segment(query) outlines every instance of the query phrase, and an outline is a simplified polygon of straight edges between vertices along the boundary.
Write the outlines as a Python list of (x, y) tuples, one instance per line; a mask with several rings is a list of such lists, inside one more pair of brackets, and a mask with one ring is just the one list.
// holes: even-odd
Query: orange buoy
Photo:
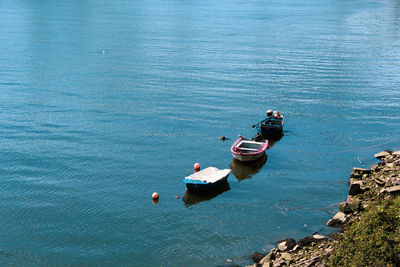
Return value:
[(154, 200), (158, 200), (159, 198), (159, 194), (156, 192), (155, 191), (152, 195), (152, 199)]
[(194, 166), (194, 171), (196, 172), (200, 171), (200, 164), (199, 163), (195, 163)]

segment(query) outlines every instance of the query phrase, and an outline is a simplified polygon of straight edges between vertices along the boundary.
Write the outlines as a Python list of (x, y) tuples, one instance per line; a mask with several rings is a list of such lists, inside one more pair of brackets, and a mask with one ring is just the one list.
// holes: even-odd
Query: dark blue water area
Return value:
[[(400, 150), (400, 4), (396, 1), (334, 1), (330, 0), (248, 1), (102, 1), (31, 1), (12, 0), (0, 2), (0, 261), (3, 266), (203, 266), (227, 265), (229, 259), (241, 265), (249, 264), (251, 252), (271, 249), (278, 240), (288, 237), (298, 239), (315, 232), (327, 234), (334, 231), (324, 226), (334, 210), (325, 208), (346, 198), (349, 175), (353, 166), (368, 167), (376, 162), (372, 154), (385, 149)], [(239, 133), (247, 138), (255, 135), (254, 123), (264, 118), (267, 109), (279, 110), (285, 117), (284, 136), (270, 147), (263, 162), (247, 165), (232, 162), (230, 147)], [(233, 168), (226, 186), (205, 196), (185, 194), (184, 177), (192, 173), (195, 161), (204, 167)], [(156, 191), (161, 195), (158, 204), (152, 203), (151, 194)], [(218, 136), (225, 136), (230, 139), (222, 143)]]

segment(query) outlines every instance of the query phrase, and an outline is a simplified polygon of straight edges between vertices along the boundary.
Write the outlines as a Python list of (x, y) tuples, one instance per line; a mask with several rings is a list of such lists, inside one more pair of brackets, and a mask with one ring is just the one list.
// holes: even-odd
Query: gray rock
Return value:
[(353, 198), (349, 198), (346, 202), (343, 203), (343, 201), (339, 206), (339, 210), (346, 214), (349, 214), (360, 210), (361, 208), (361, 201), (358, 199)]
[(380, 160), (382, 160), (386, 157), (390, 156), (392, 153), (391, 151), (384, 151), (380, 152), (374, 155), (374, 157)]
[(326, 225), (332, 227), (337, 227), (343, 225), (346, 221), (346, 216), (343, 212), (339, 211), (340, 212), (337, 212), (333, 218), (328, 221)]
[(384, 189), (381, 189), (378, 195), (380, 198), (386, 198), (389, 194), (386, 189), (387, 188), (382, 188)]
[(330, 247), (325, 249), (325, 253), (329, 254), (333, 252), (333, 248)]
[(338, 207), (339, 211), (343, 212), (344, 213), (349, 213), (347, 209), (347, 205), (346, 207), (347, 202), (340, 202)]
[(273, 267), (278, 267), (286, 265), (285, 260), (282, 258), (281, 258), (277, 259), (277, 260), (273, 262)]
[(255, 252), (252, 254), (252, 258), (253, 262), (258, 263), (267, 255), (257, 252)]
[(391, 169), (395, 168), (394, 167), (394, 163), (388, 163), (387, 165), (386, 163), (386, 168)]
[(363, 193), (362, 187), (363, 183), (362, 181), (352, 181), (350, 184), (349, 191), (349, 195), (353, 196)]
[(376, 184), (381, 187), (385, 185), (385, 181), (378, 177), (377, 177), (374, 179)]
[(375, 172), (378, 171), (379, 171), (380, 167), (380, 166), (376, 164), (377, 165), (373, 165), (370, 167), (371, 171)]
[(294, 252), (300, 249), (300, 247), (297, 243), (295, 247), (292, 248), (294, 249), (290, 250)]
[(292, 257), (291, 254), (290, 254), (286, 252), (285, 252), (281, 254), (281, 258), (282, 258), (286, 261), (290, 261), (288, 262), (292, 261)]
[(287, 239), (279, 241), (278, 242), (278, 249), (283, 252), (286, 251), (290, 250), (296, 245), (296, 241), (292, 238), (287, 238)]
[(392, 152), (392, 157), (395, 158), (400, 158), (400, 150), (398, 151), (396, 151)]
[(400, 186), (391, 186), (393, 187), (386, 188), (386, 190), (389, 194), (394, 195), (400, 194)]
[(316, 234), (312, 236), (314, 240), (319, 241), (321, 241), (327, 239), (325, 236), (317, 234)]
[(263, 267), (273, 267), (273, 263), (271, 259), (270, 261), (267, 261), (260, 265)]
[[(349, 202), (349, 207), (353, 212), (358, 211), (360, 211), (362, 209), (362, 205), (360, 204), (362, 204), (361, 200), (357, 199), (354, 199), (350, 204)], [(369, 188), (368, 190), (370, 190)]]
[(263, 265), (264, 263), (269, 262), (275, 259), (276, 257), (276, 255), (277, 249), (273, 249), (261, 260), (260, 260), (259, 264)]
[(393, 181), (390, 179), (386, 179), (385, 182), (385, 188), (389, 188), (393, 186), (394, 186)]
[(303, 238), (298, 241), (297, 245), (300, 247), (304, 247), (308, 246), (312, 244), (313, 241), (314, 243), (314, 238), (311, 236), (307, 236)]
[(362, 178), (362, 176), (367, 175), (371, 173), (371, 170), (362, 168), (360, 168), (354, 167), (350, 177), (355, 178)]
[(385, 161), (381, 161), (377, 163), (378, 167), (383, 167), (387, 164), (386, 163)]

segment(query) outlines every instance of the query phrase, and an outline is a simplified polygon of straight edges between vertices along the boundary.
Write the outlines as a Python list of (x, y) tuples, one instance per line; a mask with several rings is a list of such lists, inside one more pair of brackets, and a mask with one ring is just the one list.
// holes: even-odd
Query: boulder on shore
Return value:
[(343, 225), (346, 221), (346, 216), (343, 212), (339, 211), (340, 212), (337, 212), (333, 218), (328, 221), (326, 225), (332, 227), (338, 227)]
[(304, 247), (308, 246), (312, 244), (313, 241), (314, 243), (314, 238), (311, 236), (307, 236), (303, 238), (298, 241), (297, 245), (300, 247)]
[(345, 202), (340, 203), (339, 208), (339, 210), (346, 214), (350, 214), (357, 211), (361, 210), (361, 200), (357, 199), (350, 198)]
[(256, 252), (255, 251), (252, 255), (252, 258), (253, 262), (254, 262), (258, 264), (266, 255), (262, 253)]
[(265, 266), (263, 265), (267, 266), (271, 265), (273, 260), (275, 260), (278, 250), (275, 248), (271, 250), (259, 263), (260, 265)]
[(278, 241), (278, 249), (282, 252), (288, 251), (292, 249), (296, 244), (296, 241), (292, 238), (288, 238), (280, 241)]
[(380, 160), (382, 160), (386, 157), (390, 156), (392, 153), (392, 151), (385, 151), (387, 150), (380, 152), (374, 155), (374, 157)]
[(400, 193), (400, 186), (393, 186), (391, 187), (384, 188), (379, 192), (379, 196), (384, 198), (389, 195), (399, 195)]
[(362, 168), (354, 167), (352, 172), (350, 176), (352, 178), (356, 178), (361, 179), (364, 174), (370, 174), (371, 172), (371, 170)]
[(301, 248), (304, 247), (310, 246), (313, 242), (316, 243), (320, 242), (327, 239), (325, 236), (317, 234), (312, 235), (314, 236), (307, 236), (301, 239), (297, 242), (297, 246)]
[(349, 189), (349, 195), (354, 196), (358, 194), (363, 193), (363, 189), (362, 188), (363, 182), (361, 181), (351, 181)]

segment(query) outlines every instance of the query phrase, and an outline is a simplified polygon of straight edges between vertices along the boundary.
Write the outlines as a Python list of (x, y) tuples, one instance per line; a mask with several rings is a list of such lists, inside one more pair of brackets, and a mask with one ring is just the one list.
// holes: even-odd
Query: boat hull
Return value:
[(238, 154), (232, 153), (233, 157), (237, 160), (244, 162), (254, 161), (262, 157), (265, 153), (265, 151), (262, 152), (257, 154), (250, 154), (252, 155), (244, 154)]
[(233, 158), (239, 161), (246, 162), (254, 161), (260, 158), (264, 155), (266, 150), (268, 146), (268, 139), (264, 142), (259, 142), (248, 140), (240, 136), (239, 135), (239, 139), (231, 146), (231, 152), (233, 156)]
[(191, 192), (203, 192), (211, 190), (223, 184), (227, 183), (227, 181), (228, 175), (223, 178), (213, 183), (186, 183), (187, 190)]
[(260, 135), (265, 136), (278, 135), (276, 134), (282, 133), (283, 127), (283, 123), (282, 121), (282, 125), (272, 125), (260, 124), (260, 123), (256, 125), (257, 130)]

